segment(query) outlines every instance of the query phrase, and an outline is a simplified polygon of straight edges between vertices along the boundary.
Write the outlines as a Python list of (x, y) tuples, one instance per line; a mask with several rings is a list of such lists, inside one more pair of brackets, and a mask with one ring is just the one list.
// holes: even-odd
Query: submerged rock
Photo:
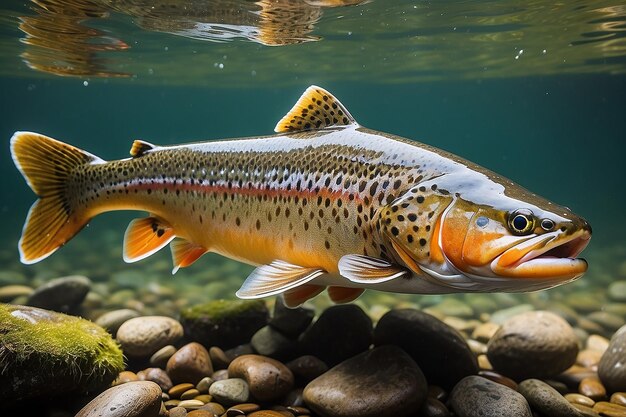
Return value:
[(479, 376), (468, 376), (463, 379), (455, 386), (450, 395), (449, 404), (458, 417), (532, 417), (532, 413), (528, 403), (524, 397), (513, 389)]
[(539, 412), (543, 415), (553, 417), (581, 417), (581, 415), (558, 391), (543, 381), (536, 379), (528, 379), (521, 382), (518, 387), (518, 392), (523, 395), (535, 411)]
[(160, 349), (179, 340), (183, 335), (183, 328), (179, 322), (169, 317), (161, 316), (142, 316), (125, 321), (120, 327), (117, 332), (116, 337), (126, 355), (134, 357), (149, 357)]
[(197, 342), (205, 346), (217, 346), (223, 349), (228, 349), (248, 342), (255, 332), (267, 324), (269, 317), (269, 312), (264, 302), (260, 300), (249, 301), (237, 300), (216, 300), (203, 304), (194, 306), (181, 311), (180, 320), (184, 328), (184, 333), (187, 340)]
[(614, 334), (609, 343), (608, 347), (601, 358), (598, 368), (598, 375), (606, 388), (610, 392), (626, 391), (626, 326), (623, 326)]
[(350, 417), (354, 416), (369, 417), (402, 416), (411, 415), (419, 410), (427, 395), (427, 382), (419, 367), (403, 350), (395, 346), (383, 346), (360, 354), (341, 363), (308, 384), (304, 390), (303, 397), (306, 404), (318, 414), (328, 417)]
[(84, 300), (91, 287), (91, 282), (87, 277), (81, 276), (68, 276), (51, 280), (37, 288), (28, 298), (27, 305), (40, 308), (52, 310), (65, 313), (74, 311)]
[(107, 389), (82, 408), (74, 417), (158, 417), (161, 407), (161, 388), (155, 383), (147, 381), (138, 381), (127, 383)]
[(109, 334), (102, 328), (86, 320), (42, 309), (31, 307), (0, 304), (0, 392), (0, 399), (15, 401), (35, 397), (48, 397), (65, 393), (85, 393), (100, 389), (111, 383), (123, 368), (123, 359), (122, 352)]

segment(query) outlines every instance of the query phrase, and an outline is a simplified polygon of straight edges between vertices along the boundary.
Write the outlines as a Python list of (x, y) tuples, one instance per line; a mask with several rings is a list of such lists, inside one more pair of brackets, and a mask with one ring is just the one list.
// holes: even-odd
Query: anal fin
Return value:
[(340, 274), (352, 282), (364, 284), (373, 284), (385, 282), (407, 274), (407, 270), (400, 266), (379, 258), (375, 258), (356, 254), (344, 255), (340, 260), (338, 265)]
[(182, 239), (178, 239), (171, 242), (170, 246), (172, 254), (173, 264), (174, 266), (172, 272), (174, 274), (182, 267), (186, 267), (191, 265), (208, 251), (201, 245)]
[(170, 225), (163, 220), (156, 217), (151, 217), (136, 219), (130, 222), (126, 230), (124, 238), (123, 257), (125, 261), (129, 263), (138, 261), (147, 257), (153, 254), (165, 246), (174, 239), (175, 235), (174, 231)]
[(305, 284), (286, 291), (282, 294), (284, 303), (286, 307), (291, 308), (297, 308), (308, 300), (316, 296), (322, 292), (325, 288), (324, 286), (308, 284)]
[(330, 286), (327, 291), (330, 299), (335, 303), (341, 304), (350, 302), (356, 299), (364, 292), (365, 288), (355, 288), (335, 286)]
[(325, 273), (324, 270), (316, 268), (309, 268), (291, 264), (280, 260), (275, 260), (269, 264), (257, 267), (248, 277), (236, 293), (239, 298), (246, 299), (252, 299), (265, 297), (275, 295), (286, 291), (307, 283)]

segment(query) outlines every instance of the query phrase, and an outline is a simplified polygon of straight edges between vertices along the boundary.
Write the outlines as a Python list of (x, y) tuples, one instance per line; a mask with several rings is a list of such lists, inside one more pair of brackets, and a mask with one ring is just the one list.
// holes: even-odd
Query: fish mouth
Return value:
[(492, 261), (491, 266), (492, 271), (499, 276), (519, 278), (573, 280), (583, 275), (588, 267), (587, 260), (577, 257), (589, 243), (591, 236), (590, 230), (581, 229), (571, 234), (567, 234), (558, 231), (544, 234), (529, 239), (513, 247), (508, 249)]

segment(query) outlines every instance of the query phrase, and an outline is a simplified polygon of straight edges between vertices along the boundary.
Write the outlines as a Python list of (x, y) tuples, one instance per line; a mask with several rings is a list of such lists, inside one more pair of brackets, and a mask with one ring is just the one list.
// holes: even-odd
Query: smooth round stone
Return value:
[(613, 403), (623, 406), (626, 406), (626, 392), (616, 392), (611, 395), (610, 402)]
[(535, 309), (533, 305), (529, 304), (521, 304), (515, 306), (500, 310), (493, 313), (490, 318), (490, 322), (498, 325), (502, 325), (506, 321), (520, 314), (532, 311)]
[(220, 403), (229, 406), (246, 402), (249, 400), (250, 394), (249, 388), (247, 382), (240, 378), (230, 378), (224, 380), (216, 381), (212, 384), (209, 390), (209, 394)]
[(419, 410), (427, 395), (427, 383), (420, 369), (407, 353), (395, 346), (386, 345), (362, 353), (341, 363), (308, 384), (304, 389), (303, 398), (308, 407), (318, 414), (327, 417), (350, 417), (354, 416), (367, 417), (379, 417), (409, 415)]
[(123, 384), (129, 382), (136, 381), (140, 380), (139, 379), (138, 375), (133, 372), (129, 371), (123, 371), (119, 373), (118, 377), (114, 380), (112, 384), (113, 386)]
[(613, 392), (626, 391), (626, 326), (623, 326), (614, 334), (610, 341), (609, 345), (603, 355), (598, 366), (598, 375), (600, 379), (609, 392)]
[(598, 351), (604, 354), (609, 345), (609, 340), (603, 336), (597, 335), (590, 335), (586, 341), (585, 345), (587, 350), (591, 350)]
[(354, 304), (336, 305), (325, 309), (317, 320), (300, 336), (301, 353), (315, 356), (331, 367), (340, 362), (368, 349), (372, 341), (372, 324), (371, 320), (360, 307)]
[(316, 378), (328, 370), (328, 366), (321, 360), (311, 355), (303, 355), (287, 363), (286, 366), (291, 370), (294, 375), (295, 379), (303, 385)]
[(169, 399), (171, 400), (167, 400), (163, 403), (165, 407), (168, 410), (177, 407), (180, 402), (180, 400), (176, 399)]
[(619, 281), (615, 281), (610, 284), (608, 288), (607, 294), (609, 298), (615, 301), (626, 302), (626, 280), (621, 280)]
[(626, 407), (615, 404), (608, 402), (598, 402), (594, 405), (593, 410), (603, 416), (610, 417), (626, 417)]
[(553, 313), (542, 311), (533, 311), (517, 315), (506, 321), (489, 342), (487, 355), (494, 369), (514, 379), (541, 378), (551, 377), (560, 373), (575, 363), (578, 351), (578, 341), (572, 328), (565, 320)]
[(517, 390), (518, 385), (516, 382), (509, 378), (494, 371), (488, 370), (479, 370), (479, 376), (483, 377), (492, 381), (508, 387), (514, 390)]
[(62, 312), (71, 312), (82, 303), (91, 287), (91, 281), (86, 277), (77, 275), (58, 278), (51, 280), (37, 288), (28, 298), (27, 305), (40, 308)]
[(487, 343), (491, 338), (497, 332), (500, 327), (500, 325), (490, 322), (486, 322), (476, 327), (472, 332), (471, 337), (476, 340), (480, 342)]
[(113, 387), (108, 389), (99, 395), (82, 408), (74, 417), (158, 417), (161, 407), (161, 390), (159, 386), (153, 382), (143, 381), (136, 381)]
[(625, 324), (626, 321), (621, 317), (617, 316), (617, 315), (602, 311), (597, 311), (589, 314), (587, 317), (590, 320), (613, 332), (615, 331)]
[(202, 406), (201, 409), (209, 411), (218, 416), (222, 416), (226, 411), (224, 407), (220, 404), (216, 402), (210, 402)]
[(213, 373), (213, 368), (208, 351), (200, 343), (192, 342), (180, 348), (175, 354), (171, 356), (167, 363), (166, 370), (168, 374), (174, 383), (190, 382), (195, 385), (203, 378)]
[(244, 355), (234, 359), (228, 367), (228, 373), (230, 378), (243, 378), (248, 384), (252, 396), (261, 401), (270, 401), (275, 400), (285, 395), (290, 391), (294, 384), (294, 378), (293, 374), (289, 368), (280, 362), (270, 358), (258, 355)]
[(116, 337), (126, 355), (134, 357), (146, 357), (150, 356), (163, 347), (174, 343), (183, 336), (183, 328), (179, 322), (169, 317), (161, 316), (144, 316), (131, 319), (123, 323), (118, 330)]
[(188, 414), (186, 409), (182, 407), (177, 406), (172, 408), (169, 411), (169, 417), (186, 417)]
[(286, 307), (281, 297), (278, 297), (274, 306), (273, 315), (268, 324), (275, 329), (287, 336), (294, 338), (296, 338), (309, 326), (313, 319), (315, 314), (313, 309), (301, 307), (293, 309)]
[(198, 400), (192, 399), (189, 399), (185, 400), (181, 400), (177, 406), (182, 407), (188, 410), (194, 410), (199, 408), (203, 406), (204, 404), (203, 402)]
[(579, 404), (572, 404), (572, 406), (578, 410), (582, 415), (584, 417), (600, 417), (600, 415), (594, 411), (593, 410), (592, 408)]
[(204, 377), (196, 384), (196, 388), (201, 394), (205, 394), (209, 392), (209, 389), (211, 385), (214, 381), (211, 377)]
[(214, 346), (209, 349), (209, 355), (211, 359), (214, 369), (226, 369), (232, 360), (225, 354), (225, 353), (222, 349), (216, 346)]
[(586, 349), (579, 352), (576, 360), (576, 364), (587, 368), (591, 368), (597, 366), (602, 356), (602, 352), (594, 350), (590, 350)]
[(253, 348), (258, 354), (275, 358), (283, 359), (293, 355), (297, 347), (296, 341), (287, 337), (273, 327), (268, 325), (258, 330), (253, 336), (250, 343)]
[(382, 317), (378, 323), (374, 332), (374, 342), (377, 347), (388, 344), (398, 346), (408, 353), (418, 365), (430, 383), (439, 385), (447, 389), (453, 388), (454, 384), (464, 377), (478, 372), (478, 364), (475, 356), (460, 333), (436, 318), (419, 310), (411, 309), (397, 309), (389, 312)]
[(606, 388), (602, 384), (599, 379), (591, 377), (581, 379), (578, 389), (579, 393), (592, 399), (596, 401), (603, 399), (607, 396)]
[(176, 353), (177, 349), (172, 345), (167, 345), (154, 353), (150, 358), (150, 364), (156, 367), (165, 368), (170, 357)]
[(96, 319), (94, 322), (104, 328), (115, 337), (118, 330), (121, 325), (128, 320), (141, 316), (137, 311), (130, 309), (118, 309), (103, 314)]
[(525, 398), (517, 392), (503, 385), (491, 381), (482, 377), (476, 376), (467, 376), (460, 381), (454, 388), (450, 394), (449, 404), (458, 417), (532, 417), (532, 413), (529, 405)]
[(140, 380), (150, 381), (158, 384), (164, 392), (168, 392), (173, 386), (173, 384), (169, 376), (163, 369), (159, 368), (148, 368), (137, 373)]
[(190, 383), (182, 383), (174, 386), (168, 390), (168, 393), (172, 399), (179, 399), (182, 394), (190, 389), (194, 388), (194, 385)]
[(217, 381), (227, 379), (229, 378), (228, 371), (227, 369), (224, 369), (216, 371), (211, 375), (211, 379), (214, 381)]
[(260, 410), (260, 406), (258, 404), (252, 403), (242, 403), (244, 404), (240, 404), (230, 407), (227, 411), (227, 413), (233, 411), (231, 412), (236, 412), (244, 414), (244, 415), (247, 414)]
[(543, 415), (554, 417), (580, 417), (580, 413), (556, 390), (541, 380), (535, 379), (528, 379), (521, 382), (518, 386), (518, 392), (524, 396), (534, 410), (539, 412)]
[[(287, 415), (286, 414), (278, 411), (272, 410), (259, 410), (248, 414), (248, 417), (284, 417)], [(293, 416), (292, 415), (291, 413), (287, 414)]]
[(450, 412), (447, 408), (442, 402), (435, 398), (427, 397), (419, 411), (418, 415), (421, 417), (450, 417)]
[(181, 396), (180, 399), (183, 400), (195, 399), (198, 395), (200, 395), (199, 391), (196, 389), (194, 388), (184, 392)]
[(23, 285), (8, 285), (0, 287), (0, 302), (10, 302), (18, 297), (28, 296), (32, 294), (34, 290), (31, 287)]
[(564, 398), (569, 402), (573, 404), (578, 404), (592, 408), (595, 403), (595, 401), (588, 397), (581, 394), (575, 393), (567, 393), (569, 394), (565, 394)]
[(207, 410), (203, 410), (202, 408), (190, 411), (187, 415), (189, 417), (215, 417), (215, 414)]
[(194, 397), (194, 399), (201, 401), (205, 404), (210, 402), (212, 399), (212, 397), (208, 394), (199, 394)]

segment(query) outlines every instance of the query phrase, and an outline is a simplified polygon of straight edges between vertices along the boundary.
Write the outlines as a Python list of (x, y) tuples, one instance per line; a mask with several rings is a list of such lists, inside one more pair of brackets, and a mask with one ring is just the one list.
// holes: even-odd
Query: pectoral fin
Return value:
[(408, 271), (398, 265), (393, 264), (383, 259), (354, 254), (343, 256), (340, 260), (338, 265), (340, 274), (352, 282), (364, 284), (373, 284), (385, 282), (399, 277), (408, 273)]
[(295, 265), (282, 261), (277, 260), (267, 265), (263, 265), (256, 268), (245, 281), (236, 294), (239, 298), (248, 299), (260, 298), (275, 295), (304, 284), (316, 278), (325, 273), (325, 271), (315, 268), (308, 268)]
[(334, 286), (330, 286), (327, 291), (330, 299), (334, 302), (339, 304), (343, 303), (347, 303), (355, 300), (364, 292), (365, 288), (354, 288)]
[(163, 220), (155, 217), (146, 217), (148, 218), (136, 219), (131, 221), (125, 232), (124, 240), (123, 257), (125, 261), (129, 263), (138, 261), (152, 255), (173, 240), (175, 236), (174, 231), (170, 225)]
[(288, 290), (282, 294), (284, 303), (286, 307), (291, 308), (297, 308), (305, 302), (321, 293), (325, 287), (318, 285), (305, 284)]
[(181, 267), (186, 267), (192, 264), (208, 251), (205, 248), (195, 243), (182, 239), (171, 241), (170, 249), (171, 249), (174, 267), (171, 274), (175, 274)]

